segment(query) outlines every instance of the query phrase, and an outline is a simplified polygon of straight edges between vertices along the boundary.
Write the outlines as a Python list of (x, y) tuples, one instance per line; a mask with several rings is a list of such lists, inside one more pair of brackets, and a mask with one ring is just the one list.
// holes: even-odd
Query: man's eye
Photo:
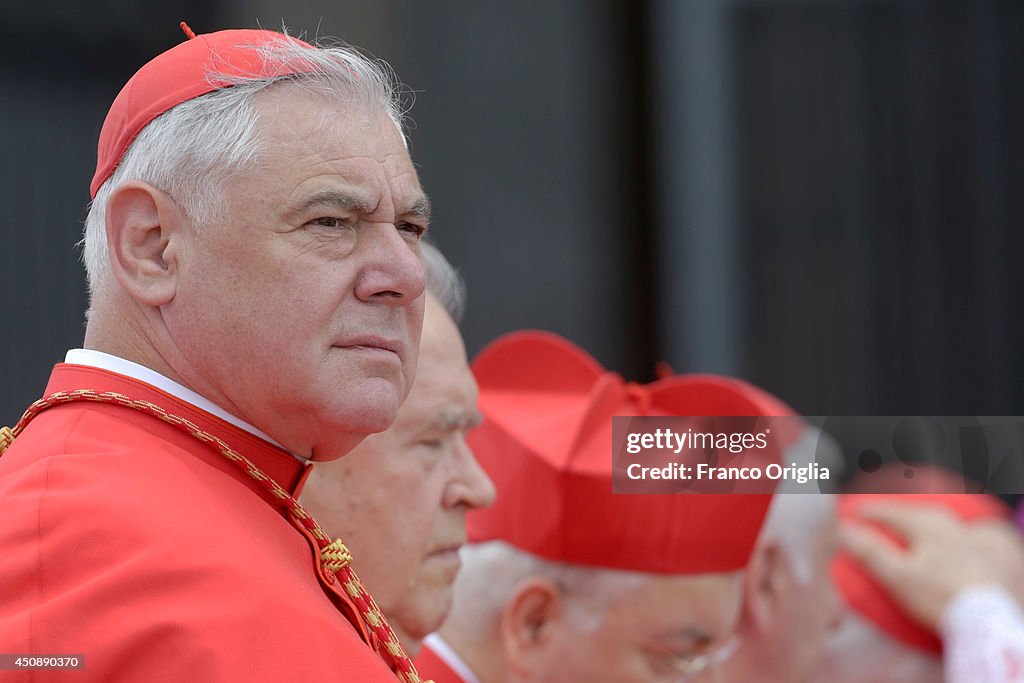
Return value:
[(406, 222), (401, 222), (396, 225), (396, 227), (399, 231), (407, 233), (418, 238), (422, 236), (426, 231), (426, 227), (424, 226)]
[(350, 226), (350, 220), (336, 217), (325, 216), (311, 221), (311, 224), (321, 227), (332, 228), (344, 228)]

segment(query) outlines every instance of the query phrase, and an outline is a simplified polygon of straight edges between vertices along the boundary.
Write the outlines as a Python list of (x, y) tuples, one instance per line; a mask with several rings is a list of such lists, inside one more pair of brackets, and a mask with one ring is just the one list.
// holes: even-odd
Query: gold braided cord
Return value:
[(9, 445), (13, 442), (14, 436), (13, 432), (9, 427), (3, 426), (0, 429), (0, 456), (4, 453)]
[(320, 551), (324, 567), (327, 572), (336, 575), (338, 571), (350, 565), (352, 561), (352, 554), (340, 539), (335, 539)]
[(208, 445), (244, 471), (247, 475), (258, 482), (286, 507), (293, 525), (309, 532), (317, 542), (323, 571), (330, 582), (339, 581), (356, 606), (362, 618), (382, 644), (382, 657), (402, 683), (434, 683), (421, 678), (386, 619), (351, 567), (352, 555), (340, 539), (332, 540), (298, 501), (248, 459), (233, 449), (221, 439), (201, 429), (189, 420), (173, 414), (148, 401), (136, 400), (115, 392), (100, 392), (84, 389), (67, 392), (57, 392), (36, 401), (28, 408), (14, 428), (0, 427), (0, 455), (39, 413), (51, 407), (74, 401), (85, 401), (115, 404), (148, 414), (184, 431), (194, 438)]

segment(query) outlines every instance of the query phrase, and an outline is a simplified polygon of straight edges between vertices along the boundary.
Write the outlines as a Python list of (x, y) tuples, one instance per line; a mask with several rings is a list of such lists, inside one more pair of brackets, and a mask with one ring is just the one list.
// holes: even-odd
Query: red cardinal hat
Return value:
[[(942, 653), (941, 641), (936, 632), (909, 616), (883, 586), (874, 579), (864, 566), (847, 553), (840, 552), (833, 561), (832, 572), (834, 584), (848, 606), (883, 632), (904, 645), (929, 654), (938, 655)], [(996, 497), (983, 494), (962, 494), (893, 493), (889, 494), (846, 494), (839, 497), (837, 516), (841, 524), (857, 523), (868, 524), (879, 530), (896, 543), (906, 547), (901, 538), (880, 525), (868, 522), (861, 518), (859, 510), (865, 505), (881, 502), (901, 502), (930, 505), (941, 505), (965, 522), (976, 522), (999, 519), (1009, 519), (1010, 509)]]
[(159, 115), (184, 102), (230, 85), (228, 81), (210, 76), (215, 73), (228, 77), (267, 78), (303, 72), (309, 67), (302, 64), (267, 66), (260, 50), (270, 45), (291, 43), (308, 46), (305, 42), (276, 32), (265, 30), (227, 30), (198, 36), (182, 25), (189, 39), (160, 54), (137, 71), (115, 98), (102, 127), (98, 144), (97, 167), (90, 186), (90, 194), (94, 198), (99, 188), (115, 170), (129, 146), (143, 128)]
[[(528, 331), (509, 334), (490, 344), (476, 358), (472, 367), (480, 388), (479, 405), (485, 420), (468, 435), (470, 447), (497, 487), (498, 499), (493, 507), (469, 513), (467, 523), (471, 543), (499, 540), (553, 561), (650, 573), (693, 574), (735, 571), (746, 567), (771, 500), (763, 485), (757, 494), (612, 494), (612, 416), (693, 416), (697, 415), (794, 416), (792, 409), (759, 389), (739, 380), (705, 375), (674, 376), (646, 385), (627, 384), (619, 375), (604, 370), (596, 360), (570, 342), (551, 333)], [(781, 449), (799, 437), (799, 430), (775, 441)]]

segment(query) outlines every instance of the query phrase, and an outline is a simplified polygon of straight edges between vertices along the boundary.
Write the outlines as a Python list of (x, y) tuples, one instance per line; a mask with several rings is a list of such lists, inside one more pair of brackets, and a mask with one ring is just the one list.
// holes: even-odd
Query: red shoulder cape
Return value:
[[(152, 416), (114, 404), (75, 402), (52, 407), (37, 416), (0, 459), (0, 642), (9, 654), (85, 654), (85, 671), (46, 672), (47, 680), (245, 680), (394, 681), (394, 676), (370, 646), (366, 628), (339, 585), (323, 586), (311, 542), (286, 520), (283, 507), (265, 489), (209, 446)], [(145, 383), (102, 370), (72, 365), (56, 366), (46, 392), (78, 390), (112, 391), (153, 403), (224, 440), (295, 496), (309, 471), (289, 453)]]

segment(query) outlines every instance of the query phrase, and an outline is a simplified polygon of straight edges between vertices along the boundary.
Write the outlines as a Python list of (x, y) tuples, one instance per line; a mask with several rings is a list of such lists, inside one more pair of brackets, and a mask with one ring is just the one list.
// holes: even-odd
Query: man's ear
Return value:
[(535, 577), (520, 583), (514, 595), (506, 604), (501, 616), (499, 631), (502, 651), (508, 669), (528, 679), (542, 669), (549, 654), (558, 622), (563, 617), (563, 605), (561, 593), (556, 585), (546, 579)]
[(755, 551), (748, 566), (744, 581), (744, 601), (747, 618), (753, 628), (760, 632), (767, 632), (774, 628), (779, 618), (779, 609), (783, 601), (796, 596), (787, 595), (788, 573), (789, 569), (784, 550), (776, 543), (768, 542), (759, 546)]
[(130, 181), (117, 187), (109, 198), (106, 211), (106, 233), (111, 269), (120, 286), (134, 299), (144, 304), (155, 307), (171, 302), (176, 292), (180, 250), (186, 230), (191, 230), (191, 224), (184, 210), (167, 194), (149, 184), (137, 181)]

